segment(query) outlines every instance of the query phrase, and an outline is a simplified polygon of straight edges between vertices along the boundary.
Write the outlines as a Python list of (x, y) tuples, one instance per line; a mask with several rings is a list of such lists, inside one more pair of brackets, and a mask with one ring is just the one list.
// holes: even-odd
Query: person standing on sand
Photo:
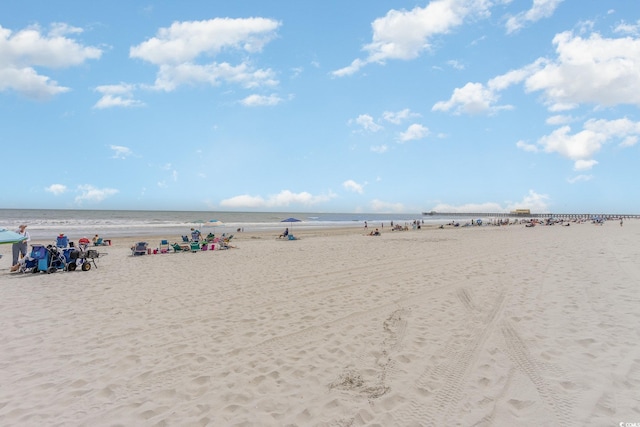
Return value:
[(14, 266), (18, 263), (20, 256), (25, 257), (27, 254), (27, 247), (30, 240), (30, 235), (26, 229), (27, 225), (21, 224), (16, 232), (26, 238), (26, 239), (18, 243), (14, 243), (12, 247), (12, 251), (13, 259), (12, 266)]
[(623, 224), (623, 218), (620, 218), (620, 225), (622, 228)]

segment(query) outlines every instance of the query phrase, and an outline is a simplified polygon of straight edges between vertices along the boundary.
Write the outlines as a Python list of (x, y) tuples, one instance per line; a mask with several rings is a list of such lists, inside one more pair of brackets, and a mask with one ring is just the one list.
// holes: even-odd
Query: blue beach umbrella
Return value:
[(26, 237), (21, 235), (18, 233), (2, 228), (0, 228), (0, 244), (8, 244), (17, 243), (26, 240)]
[(292, 223), (297, 222), (301, 222), (301, 220), (294, 218), (290, 217), (290, 218), (285, 219), (280, 222)]

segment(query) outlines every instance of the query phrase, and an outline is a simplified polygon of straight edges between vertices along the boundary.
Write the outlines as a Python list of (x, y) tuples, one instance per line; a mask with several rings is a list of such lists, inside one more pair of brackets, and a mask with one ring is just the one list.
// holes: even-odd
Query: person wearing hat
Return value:
[(68, 238), (64, 233), (60, 233), (56, 240), (56, 246), (59, 248), (65, 248), (68, 246), (69, 240), (68, 242)]
[(21, 224), (18, 229), (17, 233), (27, 238), (20, 242), (13, 244), (12, 249), (13, 261), (11, 266), (17, 265), (21, 254), (22, 258), (27, 255), (27, 249), (28, 243), (31, 239), (29, 234), (26, 230), (27, 225)]

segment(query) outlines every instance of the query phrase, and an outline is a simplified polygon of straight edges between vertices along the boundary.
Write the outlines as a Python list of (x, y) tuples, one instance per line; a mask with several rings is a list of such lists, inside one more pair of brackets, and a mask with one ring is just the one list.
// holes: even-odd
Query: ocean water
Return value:
[[(280, 231), (287, 227), (293, 230), (328, 227), (352, 227), (356, 225), (364, 227), (364, 221), (368, 222), (369, 227), (389, 226), (392, 220), (395, 224), (408, 224), (416, 220), (433, 223), (443, 219), (435, 217), (423, 217), (421, 213), (411, 214), (380, 214), (273, 212), (213, 212), (191, 211), (150, 211), (128, 210), (49, 210), (27, 209), (0, 209), (0, 228), (14, 230), (22, 223), (27, 224), (30, 235), (34, 240), (53, 239), (62, 232), (72, 240), (85, 236), (90, 238), (97, 233), (104, 238), (129, 236), (160, 235), (174, 236), (187, 235), (192, 227), (197, 228), (204, 232), (224, 233), (235, 232), (239, 228), (246, 232), (255, 231)], [(281, 221), (288, 218), (296, 218), (301, 222), (285, 223)]]

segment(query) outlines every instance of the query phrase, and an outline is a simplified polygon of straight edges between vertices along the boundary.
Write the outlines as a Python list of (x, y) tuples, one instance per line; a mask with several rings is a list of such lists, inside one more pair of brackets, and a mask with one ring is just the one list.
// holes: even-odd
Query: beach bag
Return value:
[(37, 260), (40, 260), (47, 259), (47, 250), (45, 246), (39, 245), (33, 245), (31, 255), (31, 257)]

